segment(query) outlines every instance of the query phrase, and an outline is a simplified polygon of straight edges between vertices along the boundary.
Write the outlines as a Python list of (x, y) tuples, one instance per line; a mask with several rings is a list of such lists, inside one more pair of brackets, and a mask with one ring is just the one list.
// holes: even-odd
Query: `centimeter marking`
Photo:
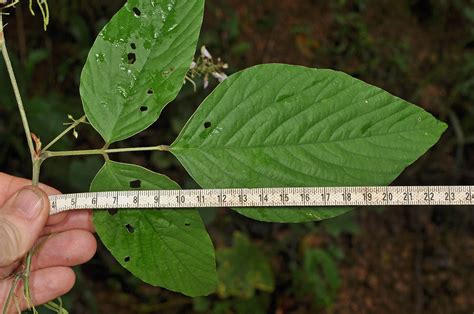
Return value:
[(369, 187), (315, 187), (285, 188), (261, 188), (247, 189), (243, 188), (227, 189), (168, 190), (121, 191), (54, 195), (49, 197), (51, 205), (51, 214), (77, 209), (140, 208), (191, 208), (214, 207), (294, 207), (317, 206), (380, 206), (403, 205), (474, 205), (474, 186), (397, 186), (381, 187), (371, 186)]

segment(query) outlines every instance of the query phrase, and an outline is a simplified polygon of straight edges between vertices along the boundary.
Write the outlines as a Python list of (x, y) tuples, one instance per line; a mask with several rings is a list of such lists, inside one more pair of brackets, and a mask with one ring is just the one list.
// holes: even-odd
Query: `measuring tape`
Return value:
[(420, 205), (474, 205), (474, 186), (402, 186), (374, 187), (310, 187), (288, 188), (252, 188), (178, 190), (156, 190), (97, 192), (57, 195), (50, 196), (51, 214), (77, 209), (142, 208), (192, 208), (215, 207), (306, 207), (339, 206), (345, 207), (360, 206)]

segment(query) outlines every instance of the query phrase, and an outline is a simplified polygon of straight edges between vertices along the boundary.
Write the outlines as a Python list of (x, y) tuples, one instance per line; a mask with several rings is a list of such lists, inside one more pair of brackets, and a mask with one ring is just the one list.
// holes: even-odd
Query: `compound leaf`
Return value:
[[(191, 209), (167, 210), (156, 210), (120, 209), (94, 212), (94, 223), (96, 230), (102, 241), (120, 263), (137, 277), (150, 284), (159, 286), (191, 296), (199, 296), (206, 295), (215, 291), (217, 283), (217, 278), (213, 245), (197, 210)], [(134, 189), (152, 190), (157, 189), (179, 189), (179, 185), (167, 177), (138, 166), (107, 161), (91, 184), (91, 191), (124, 191)]]
[[(218, 86), (200, 106), (172, 145), (172, 151), (199, 185), (205, 188), (340, 186), (387, 185), (395, 179), (399, 174), (438, 141), (447, 126), (421, 108), (341, 72), (278, 64), (268, 64), (253, 67), (235, 74)], [(277, 222), (298, 222), (330, 218), (348, 210), (343, 208), (252, 208), (236, 210), (241, 214), (258, 220)]]
[(81, 76), (80, 91), (85, 112), (90, 122), (108, 144), (134, 135), (145, 129), (157, 120), (163, 108), (174, 99), (181, 88), (195, 51), (204, 11), (204, 0), (129, 0), (101, 31), (90, 51)]

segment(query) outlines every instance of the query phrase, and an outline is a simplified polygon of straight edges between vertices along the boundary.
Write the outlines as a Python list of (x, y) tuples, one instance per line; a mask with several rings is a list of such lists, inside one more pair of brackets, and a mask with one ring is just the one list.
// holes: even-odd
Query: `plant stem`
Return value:
[[(43, 160), (38, 156), (33, 143), (32, 135), (19, 89), (6, 45), (3, 30), (4, 27), (3, 22), (3, 17), (0, 9), (0, 47), (2, 54), (13, 89), (23, 125), (32, 162), (32, 185), (36, 187), (39, 183), (40, 168)], [(31, 250), (27, 253), (25, 269), (21, 274), (21, 278), (24, 284), (24, 294), (26, 301), (29, 306), (32, 305), (29, 277), (31, 272), (31, 261), (34, 254), (34, 250)], [(13, 283), (8, 297), (4, 305), (3, 312), (6, 313), (11, 302), (11, 297), (15, 295), (16, 288), (19, 280), (15, 279), (14, 283)], [(33, 305), (33, 312), (37, 312), (36, 311)]]
[(6, 45), (3, 32), (3, 23), (2, 16), (0, 13), (0, 45), (2, 53), (6, 66), (13, 89), (17, 103), (21, 118), (22, 122), (26, 135), (27, 141), (31, 156), (33, 161), (35, 154), (35, 150), (31, 136), (31, 132), (29, 126), (26, 114), (22, 100), (11, 62)]
[(89, 150), (65, 151), (47, 151), (43, 152), (41, 156), (42, 160), (53, 157), (62, 157), (75, 156), (98, 155), (104, 155), (116, 153), (131, 152), (156, 151), (170, 151), (170, 147), (166, 145), (158, 145), (160, 146), (148, 147), (122, 148), (114, 149), (110, 149), (106, 148)]
[(2, 310), (2, 314), (7, 314), (13, 297), (14, 297), (16, 289), (17, 289), (18, 283), (21, 279), (21, 277), (17, 276), (16, 275), (13, 279), (13, 281), (11, 289), (10, 289), (6, 299)]
[(38, 158), (37, 158), (33, 160), (32, 179), (32, 184), (33, 186), (37, 186), (39, 183), (40, 172), (41, 166), (43, 160)]
[(83, 116), (77, 120), (76, 120), (67, 128), (55, 138), (41, 150), (44, 151), (42, 152), (46, 151), (58, 141), (68, 133), (80, 124), (86, 122), (86, 117), (85, 115)]
[(24, 285), (23, 289), (25, 300), (27, 301), (27, 305), (29, 309), (33, 309), (33, 312), (36, 312), (34, 305), (32, 303), (31, 291), (30, 286), (30, 282), (31, 264), (35, 251), (34, 247), (33, 249), (29, 251), (25, 259), (25, 269), (23, 275), (23, 281)]

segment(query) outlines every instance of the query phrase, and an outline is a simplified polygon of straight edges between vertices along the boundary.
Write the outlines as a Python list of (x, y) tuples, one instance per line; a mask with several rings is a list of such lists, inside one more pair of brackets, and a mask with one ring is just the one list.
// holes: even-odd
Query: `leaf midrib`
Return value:
[(430, 131), (437, 130), (437, 127), (432, 127), (430, 128), (423, 128), (419, 129), (405, 130), (397, 132), (391, 132), (382, 134), (378, 134), (367, 136), (359, 136), (350, 138), (342, 139), (331, 140), (319, 141), (312, 143), (305, 143), (285, 144), (263, 145), (239, 146), (210, 146), (202, 145), (194, 147), (180, 147), (179, 142), (175, 145), (172, 144), (171, 147), (173, 151), (180, 150), (188, 150), (192, 149), (196, 150), (211, 149), (218, 149), (222, 150), (227, 149), (250, 149), (267, 148), (290, 147), (294, 147), (314, 145), (318, 145), (336, 143), (341, 143), (358, 140), (372, 138), (410, 133), (425, 131)]

